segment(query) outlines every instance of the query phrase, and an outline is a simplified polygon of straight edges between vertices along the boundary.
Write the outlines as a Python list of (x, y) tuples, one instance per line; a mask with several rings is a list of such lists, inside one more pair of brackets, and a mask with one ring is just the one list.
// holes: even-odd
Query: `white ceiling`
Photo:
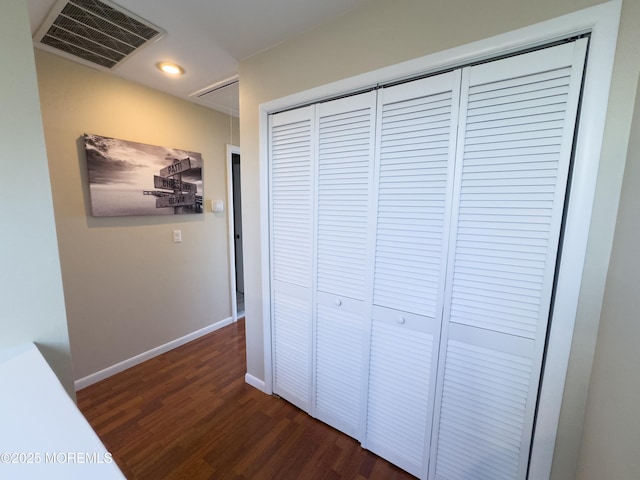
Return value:
[[(236, 77), (240, 61), (279, 44), (357, 7), (364, 5), (369, 0), (115, 0), (116, 4), (166, 31), (166, 35), (156, 42), (146, 46), (110, 70), (112, 74), (205, 106), (239, 116), (238, 84), (223, 88), (203, 99), (191, 95), (208, 87)], [(32, 34), (35, 34), (55, 4), (57, 0), (28, 0)], [(172, 61), (185, 68), (185, 74), (177, 78), (165, 76), (154, 66), (161, 61)]]

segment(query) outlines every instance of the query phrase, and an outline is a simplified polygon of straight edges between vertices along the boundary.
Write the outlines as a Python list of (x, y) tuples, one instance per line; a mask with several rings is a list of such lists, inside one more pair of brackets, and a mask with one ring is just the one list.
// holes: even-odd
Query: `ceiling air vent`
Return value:
[(39, 47), (89, 65), (111, 69), (144, 45), (158, 39), (164, 35), (164, 31), (111, 2), (95, 0), (62, 0), (57, 2), (49, 15), (34, 37), (35, 45)]

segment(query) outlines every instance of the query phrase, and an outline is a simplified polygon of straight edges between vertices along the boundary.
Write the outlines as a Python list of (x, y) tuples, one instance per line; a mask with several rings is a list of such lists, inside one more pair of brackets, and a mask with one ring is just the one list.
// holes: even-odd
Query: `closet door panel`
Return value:
[(364, 350), (366, 345), (366, 314), (368, 310), (371, 270), (369, 255), (370, 201), (372, 186), (376, 92), (363, 94), (319, 104), (317, 108), (318, 141), (317, 148), (317, 212), (316, 287), (317, 295), (315, 311), (315, 373), (314, 416), (355, 438), (361, 438), (363, 419), (362, 396), (366, 374)]
[(279, 114), (270, 117), (270, 196), (271, 218), (271, 289), (273, 353), (274, 392), (301, 408), (308, 411), (311, 403), (312, 320), (313, 210), (313, 107), (298, 110)]
[(317, 183), (318, 187), (317, 208), (318, 233), (317, 258), (317, 290), (364, 301), (367, 282), (367, 239), (369, 216), (369, 198), (371, 186), (375, 113), (375, 92), (364, 94), (318, 105), (318, 170)]
[(368, 397), (366, 448), (378, 454), (417, 476), (422, 474), (428, 440), (431, 411), (429, 407), (432, 394), (430, 387), (434, 376), (437, 347), (437, 325), (422, 316), (374, 306), (371, 341), (370, 379)]
[(373, 308), (371, 334), (366, 447), (417, 476), (424, 475), (428, 451), (435, 386), (438, 347), (444, 286), (448, 224), (452, 191), (453, 169), (451, 160), (454, 151), (460, 80), (460, 72), (453, 72), (384, 89), (379, 93), (376, 180), (377, 223), (375, 233)]
[(452, 324), (449, 330), (441, 407), (439, 415), (437, 478), (456, 479), (478, 478), (482, 479), (503, 480), (520, 478), (523, 436), (531, 434), (527, 429), (527, 415), (530, 402), (530, 384), (534, 369), (533, 361), (534, 345), (530, 340), (515, 337), (506, 342), (501, 336), (487, 330), (471, 329)]
[(442, 293), (443, 256), (447, 223), (446, 218), (451, 194), (451, 158), (453, 153), (458, 93), (453, 89), (458, 87), (460, 73), (451, 73), (382, 90), (381, 94), (377, 189), (377, 221), (373, 304), (435, 318)]
[(465, 69), (463, 74), (460, 135), (458, 139), (453, 219), (441, 349), (440, 392), (436, 420), (435, 478), (448, 480), (474, 478), (492, 480), (525, 478), (552, 293), (586, 44), (583, 40)]
[(358, 437), (361, 414), (361, 400), (363, 367), (362, 354), (363, 334), (365, 330), (362, 302), (319, 293), (317, 308), (317, 319), (316, 342), (318, 351), (315, 369), (316, 373), (316, 417), (352, 437)]
[(298, 290), (291, 288), (281, 290), (276, 287), (272, 292), (273, 326), (274, 376), (274, 392), (307, 412), (310, 408), (311, 364), (310, 332), (312, 312), (309, 292)]

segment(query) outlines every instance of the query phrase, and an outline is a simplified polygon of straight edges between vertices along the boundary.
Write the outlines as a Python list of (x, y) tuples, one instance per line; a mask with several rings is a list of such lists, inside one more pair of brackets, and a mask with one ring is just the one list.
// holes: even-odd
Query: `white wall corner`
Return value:
[(263, 392), (264, 393), (269, 394), (269, 393), (266, 388), (266, 383), (258, 378), (246, 372), (245, 377), (245, 382), (251, 386)]

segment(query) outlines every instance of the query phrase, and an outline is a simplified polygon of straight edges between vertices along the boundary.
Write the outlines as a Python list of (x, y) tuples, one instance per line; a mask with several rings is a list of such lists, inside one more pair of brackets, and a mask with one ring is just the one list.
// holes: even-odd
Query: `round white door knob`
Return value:
[(342, 301), (340, 299), (336, 299), (335, 301), (335, 305), (337, 306), (341, 306), (342, 305)]
[(400, 324), (405, 324), (405, 320), (406, 321), (404, 317), (398, 317), (397, 319), (397, 323)]

